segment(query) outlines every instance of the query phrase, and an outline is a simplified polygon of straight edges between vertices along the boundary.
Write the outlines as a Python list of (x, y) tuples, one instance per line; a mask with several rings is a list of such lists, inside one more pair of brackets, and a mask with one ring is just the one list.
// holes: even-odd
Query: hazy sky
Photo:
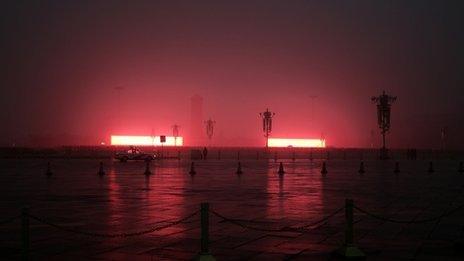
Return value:
[(464, 146), (463, 87), (464, 5), (458, 1), (223, 1), (2, 1), (1, 12), (2, 19), (0, 113), (0, 144), (89, 144), (107, 140), (110, 134), (170, 134), (173, 123), (181, 125), (180, 133), (188, 139), (191, 95), (198, 94), (204, 98), (204, 115), (217, 121), (215, 143), (225, 145), (260, 145), (264, 142), (258, 113), (268, 108), (276, 113), (273, 137), (326, 137), (328, 145), (353, 147), (370, 146), (372, 129), (376, 133), (375, 146), (380, 143), (375, 107), (369, 98), (384, 91), (399, 97), (392, 110), (392, 131), (388, 138), (390, 145), (397, 147), (440, 147), (440, 128), (448, 126), (448, 144), (458, 148)]

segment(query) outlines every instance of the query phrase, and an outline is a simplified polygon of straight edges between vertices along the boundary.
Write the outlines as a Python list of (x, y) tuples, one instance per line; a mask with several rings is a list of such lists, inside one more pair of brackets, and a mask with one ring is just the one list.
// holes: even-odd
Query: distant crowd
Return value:
[(407, 149), (407, 159), (412, 160), (416, 160), (417, 158), (417, 149)]

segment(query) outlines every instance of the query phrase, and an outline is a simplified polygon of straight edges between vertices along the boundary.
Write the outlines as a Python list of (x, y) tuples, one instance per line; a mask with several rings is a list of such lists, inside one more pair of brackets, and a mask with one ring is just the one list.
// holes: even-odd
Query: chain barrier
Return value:
[(243, 224), (239, 221), (235, 219), (231, 219), (224, 216), (212, 210), (210, 210), (211, 213), (216, 216), (222, 219), (222, 220), (230, 223), (241, 227), (247, 229), (264, 232), (284, 232), (282, 228), (280, 229), (270, 229), (260, 228)]
[(14, 221), (20, 217), (20, 215), (18, 215), (13, 217), (0, 221), (0, 225), (4, 225), (10, 223)]
[(304, 226), (296, 227), (298, 228), (291, 228), (297, 230), (301, 230), (306, 231), (306, 228), (311, 227), (318, 225), (327, 221), (331, 218), (343, 211), (346, 208), (344, 207), (340, 207), (340, 208), (336, 210), (327, 216), (326, 216), (321, 219)]
[(129, 233), (122, 233), (110, 234), (96, 233), (78, 230), (64, 227), (47, 221), (43, 219), (29, 214), (28, 216), (33, 219), (39, 222), (50, 226), (63, 231), (71, 233), (77, 234), (94, 237), (114, 238), (121, 237), (129, 237), (138, 236), (151, 233), (157, 231), (174, 226), (188, 220), (193, 217), (199, 213), (199, 211), (197, 211), (183, 218), (165, 225), (148, 229), (146, 230)]
[(425, 219), (417, 220), (397, 220), (381, 216), (382, 215), (375, 214), (360, 208), (355, 205), (354, 208), (355, 209), (373, 218), (384, 221), (393, 223), (406, 224), (415, 224), (426, 223), (430, 222), (437, 221), (458, 211), (464, 208), (464, 205), (459, 206), (451, 210), (447, 211), (440, 215), (435, 217)]
[(266, 167), (268, 168), (252, 168), (244, 166), (242, 166), (242, 169), (248, 173), (255, 174), (264, 174), (273, 173), (277, 173), (277, 172), (276, 168)]
[(227, 167), (221, 166), (214, 166), (208, 165), (210, 166), (201, 165), (197, 164), (199, 165), (195, 165), (195, 169), (211, 171), (224, 170), (229, 169), (231, 170), (236, 169), (236, 166), (225, 166)]
[(344, 210), (344, 207), (341, 207), (329, 215), (307, 225), (294, 228), (290, 227), (285, 227), (278, 229), (271, 229), (261, 228), (244, 224), (237, 219), (234, 219), (228, 218), (212, 210), (210, 212), (216, 216), (222, 219), (223, 221), (228, 222), (241, 227), (247, 229), (264, 232), (297, 232), (302, 233), (307, 232), (307, 228), (310, 227), (320, 224), (327, 221), (328, 220), (339, 213), (343, 210)]

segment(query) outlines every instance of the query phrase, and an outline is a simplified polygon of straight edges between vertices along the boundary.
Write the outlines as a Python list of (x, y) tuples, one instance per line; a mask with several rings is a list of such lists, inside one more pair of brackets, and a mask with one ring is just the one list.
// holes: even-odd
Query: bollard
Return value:
[(345, 202), (345, 214), (346, 222), (345, 241), (345, 245), (352, 245), (353, 243), (353, 239), (354, 235), (353, 230), (353, 224), (354, 220), (353, 215), (353, 200), (351, 199), (346, 199)]
[(278, 173), (280, 175), (286, 174), (285, 173), (282, 162), (280, 162)]
[(106, 174), (105, 173), (103, 166), (103, 162), (100, 162), (99, 168), (98, 175), (102, 176)]
[(144, 173), (146, 176), (150, 175), (152, 174), (150, 170), (150, 162), (152, 161), (147, 160), (146, 163), (146, 167)]
[(22, 209), (21, 218), (21, 238), (22, 242), (21, 251), (22, 260), (29, 260), (29, 247), (30, 243), (29, 230), (29, 210), (26, 206)]
[(354, 204), (352, 199), (345, 199), (345, 217), (346, 221), (345, 236), (345, 242), (343, 246), (337, 251), (338, 254), (346, 258), (365, 258), (365, 254), (357, 247), (354, 244), (354, 232), (353, 223), (354, 225), (353, 210)]
[(215, 260), (215, 258), (210, 254), (209, 249), (209, 203), (201, 203), (200, 209), (201, 217), (201, 248), (200, 253), (196, 256), (195, 260), (201, 260), (199, 261), (208, 260)]
[(47, 166), (46, 173), (45, 171), (46, 176), (51, 176), (53, 174), (51, 170), (51, 166), (50, 162), (47, 162)]
[(196, 174), (194, 163), (194, 162), (191, 163), (191, 167), (189, 173), (189, 174), (193, 176), (194, 175)]
[(328, 173), (326, 166), (326, 162), (324, 161), (322, 165), (321, 174), (325, 175), (326, 174)]
[(400, 171), (399, 162), (396, 162), (395, 165), (394, 173), (396, 174), (400, 173)]
[(241, 162), (238, 162), (238, 164), (236, 174), (240, 175), (240, 174), (244, 173), (242, 171), (241, 165)]
[(364, 162), (361, 162), (360, 165), (358, 172), (360, 174), (364, 174), (365, 173)]
[(463, 172), (464, 174), (464, 166), (463, 162), (460, 162), (459, 165), (458, 172), (462, 174)]
[(433, 163), (431, 160), (429, 163), (428, 173), (434, 173), (434, 170)]

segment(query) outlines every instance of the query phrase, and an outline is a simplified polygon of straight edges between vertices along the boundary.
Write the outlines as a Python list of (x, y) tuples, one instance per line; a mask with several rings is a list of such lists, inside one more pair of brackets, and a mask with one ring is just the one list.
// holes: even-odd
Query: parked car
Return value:
[(156, 153), (146, 153), (141, 151), (137, 148), (133, 147), (129, 147), (131, 148), (128, 151), (118, 152), (115, 154), (114, 158), (120, 161), (121, 162), (126, 162), (130, 160), (140, 160), (149, 161), (153, 160), (157, 157)]

